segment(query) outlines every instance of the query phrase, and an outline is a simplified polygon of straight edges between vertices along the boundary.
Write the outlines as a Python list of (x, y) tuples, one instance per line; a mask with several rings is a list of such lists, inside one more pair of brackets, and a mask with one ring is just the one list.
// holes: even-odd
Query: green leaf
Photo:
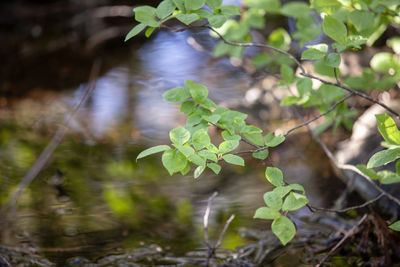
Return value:
[(265, 172), (265, 176), (270, 183), (277, 187), (279, 186), (283, 186), (284, 184), (282, 171), (280, 169), (273, 167), (267, 167)]
[(279, 28), (270, 33), (270, 34), (268, 38), (268, 44), (270, 45), (281, 49), (287, 51), (290, 49), (291, 39), (290, 35), (288, 33), (285, 29), (281, 28)]
[(186, 115), (190, 115), (195, 109), (196, 105), (193, 101), (186, 101), (184, 102), (183, 102), (180, 108), (180, 111)]
[(385, 171), (380, 171), (376, 174), (379, 176), (379, 181), (380, 179), (381, 184), (391, 184), (400, 182), (400, 175), (399, 175), (396, 173), (389, 171), (383, 170)]
[(358, 32), (359, 31), (363, 31), (363, 30), (372, 28), (374, 25), (375, 18), (375, 14), (371, 12), (356, 10), (352, 10), (354, 11), (350, 12), (349, 17), (350, 22), (354, 25)]
[(190, 13), (192, 14), (178, 14), (176, 17), (178, 20), (187, 25), (191, 24), (191, 23), (200, 19), (200, 16), (194, 13)]
[(206, 0), (206, 4), (212, 9), (215, 9), (221, 7), (223, 0)]
[(323, 12), (329, 14), (327, 15), (331, 15), (337, 11), (342, 7), (342, 5), (339, 1), (335, 0), (314, 0), (313, 4), (318, 13), (322, 13)]
[(190, 93), (192, 97), (197, 103), (201, 104), (207, 99), (208, 93), (207, 87), (201, 84), (193, 82), (192, 80), (186, 80), (185, 85), (190, 89)]
[(324, 19), (323, 24), (322, 24), (324, 32), (331, 38), (336, 41), (342, 44), (346, 43), (347, 37), (347, 30), (346, 26), (342, 22), (335, 18), (331, 16), (325, 16)]
[(328, 55), (324, 58), (324, 63), (329, 66), (335, 68), (339, 67), (341, 60), (341, 58), (339, 54), (337, 53), (332, 53)]
[(236, 165), (242, 166), (246, 165), (244, 163), (244, 159), (239, 156), (231, 154), (226, 154), (221, 157), (228, 163)]
[(386, 142), (396, 145), (400, 145), (400, 132), (397, 127), (394, 121), (389, 115), (385, 114), (377, 114), (376, 117), (379, 131)]
[(170, 140), (175, 144), (182, 145), (188, 141), (189, 141), (190, 137), (190, 132), (186, 129), (182, 127), (177, 127), (170, 131), (169, 136), (170, 136)]
[(160, 26), (160, 22), (155, 19), (156, 14), (156, 10), (154, 7), (148, 6), (139, 6), (141, 7), (137, 7), (133, 10), (135, 14), (135, 20), (151, 27), (158, 27)]
[(264, 10), (269, 13), (276, 13), (280, 11), (281, 5), (280, 0), (245, 0), (243, 1), (246, 6), (247, 7), (251, 8)]
[(294, 73), (293, 69), (289, 66), (284, 64), (282, 64), (280, 70), (282, 78), (282, 79), (288, 83), (290, 83), (294, 81)]
[(186, 10), (196, 10), (201, 8), (205, 4), (205, 0), (185, 0), (185, 6)]
[(217, 153), (222, 154), (227, 153), (234, 150), (239, 144), (239, 141), (237, 140), (228, 140), (221, 143), (220, 142), (219, 148), (219, 152)]
[(201, 150), (203, 151), (199, 151), (198, 154), (204, 158), (208, 159), (212, 161), (217, 162), (218, 160), (216, 154), (209, 150)]
[(265, 136), (265, 142), (266, 146), (271, 147), (275, 147), (284, 142), (285, 141), (285, 137), (280, 135), (276, 136), (272, 133), (270, 133)]
[(266, 193), (265, 193), (263, 197), (265, 202), (267, 206), (278, 211), (281, 209), (283, 203), (282, 201), (282, 197), (275, 191), (271, 191)]
[(195, 153), (195, 152), (193, 148), (189, 146), (185, 146), (174, 144), (175, 147), (184, 155), (186, 156), (184, 157), (189, 157)]
[(308, 200), (304, 195), (292, 192), (285, 198), (283, 205), (282, 206), (282, 210), (285, 211), (293, 211), (301, 208), (305, 206), (308, 202)]
[(285, 245), (290, 241), (292, 240), (296, 233), (296, 230), (294, 225), (290, 219), (285, 216), (281, 216), (273, 221), (271, 228), (273, 232), (279, 239), (283, 245)]
[(145, 29), (146, 25), (146, 24), (141, 23), (137, 25), (126, 35), (125, 42), (138, 34)]
[(393, 223), (394, 224), (389, 225), (389, 228), (396, 231), (400, 231), (400, 220)]
[(202, 118), (209, 122), (214, 123), (212, 124), (216, 124), (219, 120), (221, 117), (221, 116), (217, 114), (214, 114), (210, 116), (203, 116)]
[(281, 216), (280, 212), (277, 211), (268, 207), (262, 207), (257, 209), (253, 218), (266, 219), (275, 219)]
[(395, 71), (400, 72), (400, 60), (396, 58), (393, 54), (386, 52), (381, 52), (376, 54), (371, 58), (370, 65), (372, 69), (378, 72), (389, 74), (390, 74), (391, 71), (397, 72)]
[(187, 160), (185, 156), (180, 152), (173, 149), (169, 149), (164, 152), (162, 156), (162, 162), (164, 167), (166, 168), (170, 175), (172, 175), (177, 172), (182, 171), (184, 170), (187, 164)]
[(292, 190), (294, 190), (302, 192), (304, 194), (305, 192), (304, 187), (302, 185), (298, 184), (291, 184), (286, 187), (288, 187)]
[(374, 180), (378, 180), (380, 179), (376, 172), (372, 169), (367, 168), (367, 166), (362, 164), (358, 164), (360, 165), (356, 165), (357, 169), (361, 171), (362, 173), (366, 175), (370, 178)]
[(176, 7), (172, 0), (163, 0), (158, 6), (156, 10), (156, 15), (159, 17), (157, 18), (163, 19), (171, 14), (176, 8)]
[(206, 164), (206, 160), (198, 155), (196, 154), (192, 154), (194, 155), (189, 156), (189, 160), (195, 164), (201, 166), (205, 166)]
[(196, 150), (199, 150), (209, 145), (211, 141), (209, 136), (207, 132), (207, 130), (201, 129), (194, 133), (192, 139), (192, 143)]
[(186, 11), (185, 7), (184, 0), (172, 0), (176, 7), (184, 13), (186, 13)]
[(315, 45), (311, 45), (305, 46), (310, 49), (314, 49), (319, 51), (325, 54), (328, 52), (328, 45), (324, 43), (320, 43)]
[(400, 54), (400, 37), (393, 37), (387, 40), (387, 46), (391, 47), (396, 54)]
[(295, 96), (287, 96), (283, 98), (280, 103), (281, 106), (287, 106), (295, 104), (300, 101), (300, 98)]
[(326, 52), (322, 52), (319, 50), (311, 48), (311, 49), (306, 50), (302, 53), (301, 58), (303, 60), (318, 60), (323, 58), (326, 54)]
[(389, 149), (380, 151), (374, 154), (370, 159), (367, 164), (367, 168), (373, 168), (388, 164), (389, 163), (399, 158), (400, 158), (400, 147), (396, 147), (396, 148)]
[(259, 159), (264, 160), (268, 157), (269, 153), (268, 149), (263, 149), (263, 150), (256, 152), (252, 153), (252, 156), (255, 158)]
[(182, 87), (178, 87), (166, 91), (163, 95), (164, 100), (170, 102), (181, 102), (185, 100), (191, 96), (189, 92), (186, 88)]
[(291, 17), (298, 18), (309, 16), (310, 16), (310, 12), (311, 10), (308, 4), (307, 4), (303, 2), (298, 2), (294, 1), (289, 3), (288, 3), (283, 6), (282, 6), (281, 10), (280, 10), (283, 15)]
[(191, 165), (189, 161), (187, 161), (185, 168), (184, 168), (180, 171), (182, 175), (187, 175), (185, 174), (189, 173), (190, 169), (191, 169)]
[(229, 131), (223, 131), (221, 135), (222, 135), (223, 139), (227, 141), (228, 140), (234, 140), (239, 141), (241, 140), (241, 136), (239, 135), (229, 133)]
[(221, 170), (221, 166), (215, 163), (207, 163), (207, 165), (214, 173), (218, 175)]
[(212, 15), (208, 17), (208, 20), (212, 27), (213, 26), (215, 28), (220, 28), (227, 20), (226, 16), (218, 14), (216, 15)]
[(159, 145), (147, 149), (143, 151), (137, 156), (136, 161), (141, 158), (157, 153), (162, 152), (171, 148), (167, 145)]
[(301, 78), (297, 81), (296, 86), (297, 90), (300, 96), (306, 96), (304, 95), (312, 90), (312, 80), (309, 78)]
[(154, 27), (150, 27), (146, 30), (145, 35), (148, 39), (149, 38), (156, 28)]
[(222, 14), (229, 17), (232, 16), (240, 15), (240, 8), (238, 6), (232, 5), (223, 5), (225, 6), (221, 6), (220, 11), (221, 9), (221, 14)]
[(194, 178), (196, 179), (202, 174), (205, 169), (205, 166), (199, 166), (195, 169), (194, 174)]
[(264, 139), (261, 133), (244, 133), (243, 135), (246, 139), (252, 143), (257, 145), (260, 146), (264, 146)]

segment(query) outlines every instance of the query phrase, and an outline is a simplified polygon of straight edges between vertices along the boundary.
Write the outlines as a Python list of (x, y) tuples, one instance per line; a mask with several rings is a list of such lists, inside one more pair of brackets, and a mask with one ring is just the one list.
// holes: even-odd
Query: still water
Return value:
[[(168, 133), (171, 128), (184, 124), (184, 118), (179, 112), (179, 106), (162, 101), (162, 93), (171, 88), (183, 85), (185, 80), (190, 79), (208, 86), (211, 98), (218, 103), (229, 100), (242, 99), (252, 82), (247, 74), (231, 65), (228, 59), (216, 60), (211, 58), (214, 41), (206, 31), (173, 33), (161, 31), (138, 48), (134, 48), (117, 63), (102, 74), (90, 99), (71, 123), (68, 133), (49, 160), (44, 169), (19, 199), (17, 212), (12, 214), (11, 221), (6, 228), (0, 229), (2, 246), (28, 246), (36, 248), (52, 261), (62, 265), (70, 257), (82, 256), (91, 260), (110, 254), (120, 253), (127, 249), (157, 244), (177, 255), (204, 247), (202, 231), (202, 219), (208, 198), (215, 190), (220, 193), (214, 201), (210, 225), (211, 238), (216, 238), (224, 222), (233, 212), (236, 216), (223, 240), (222, 248), (230, 249), (247, 244), (252, 241), (240, 236), (238, 229), (244, 227), (259, 229), (269, 229), (268, 223), (251, 219), (255, 210), (263, 204), (262, 195), (270, 188), (264, 177), (264, 167), (273, 165), (282, 168), (287, 181), (301, 183), (306, 188), (310, 202), (317, 206), (329, 205), (338, 192), (324, 192), (320, 189), (338, 183), (331, 175), (328, 162), (320, 162), (323, 153), (307, 138), (289, 138), (283, 148), (277, 148), (265, 162), (249, 160), (246, 167), (225, 168), (219, 177), (208, 171), (195, 181), (192, 174), (183, 177), (179, 175), (170, 177), (160, 164), (160, 155), (155, 155), (135, 162), (136, 155), (145, 148), (159, 144), (168, 144)], [(57, 128), (83, 93), (86, 84), (84, 80), (80, 86), (58, 92), (42, 94), (16, 101), (7, 109), (2, 109), (0, 114), (0, 203), (4, 204), (10, 194), (52, 137)], [(302, 224), (302, 217), (310, 215), (305, 208), (295, 215), (298, 225)], [(319, 164), (309, 165), (317, 159)]]

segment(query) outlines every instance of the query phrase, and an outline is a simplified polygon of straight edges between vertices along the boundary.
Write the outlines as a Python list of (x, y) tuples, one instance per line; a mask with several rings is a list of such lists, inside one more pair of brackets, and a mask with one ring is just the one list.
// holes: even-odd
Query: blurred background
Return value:
[[(176, 255), (203, 248), (202, 219), (208, 198), (215, 190), (220, 193), (214, 201), (210, 224), (211, 237), (215, 239), (226, 220), (233, 212), (236, 216), (223, 240), (222, 248), (231, 249), (255, 241), (240, 234), (242, 229), (267, 230), (270, 223), (251, 219), (255, 210), (263, 204), (262, 194), (270, 189), (264, 177), (265, 166), (276, 166), (282, 168), (287, 182), (303, 184), (313, 205), (326, 206), (331, 205), (344, 186), (334, 175), (321, 150), (302, 131), (287, 140), (282, 147), (274, 150), (266, 161), (257, 161), (247, 158), (246, 168), (225, 166), (219, 177), (208, 171), (195, 181), (192, 174), (184, 177), (177, 175), (170, 177), (161, 164), (161, 156), (157, 155), (135, 162), (138, 153), (150, 146), (169, 143), (168, 130), (184, 123), (185, 118), (179, 111), (179, 105), (163, 102), (162, 92), (182, 84), (188, 79), (208, 85), (211, 98), (218, 103), (240, 109), (250, 114), (250, 122), (259, 126), (266, 132), (275, 130), (282, 121), (276, 114), (283, 114), (278, 105), (272, 106), (234, 104), (254, 100), (254, 78), (243, 69), (235, 67), (228, 58), (212, 58), (212, 50), (216, 40), (211, 38), (207, 30), (197, 30), (174, 33), (159, 29), (148, 39), (143, 36), (138, 36), (125, 43), (124, 37), (135, 24), (132, 9), (139, 4), (156, 5), (157, 1), (110, 1), (106, 0), (22, 1), (14, 0), (0, 2), (0, 55), (2, 66), (0, 70), (0, 205), (6, 203), (9, 196), (46, 146), (83, 94), (94, 60), (102, 60), (101, 71), (94, 91), (85, 105), (71, 123), (67, 134), (41, 172), (19, 198), (16, 212), (0, 215), (10, 217), (10, 221), (0, 229), (0, 246), (34, 248), (51, 261), (63, 265), (71, 258), (79, 256), (91, 260), (139, 247), (146, 247), (156, 244)], [(297, 224), (302, 226), (304, 218), (310, 215), (305, 208), (295, 214)], [(288, 28), (285, 21), (282, 26)]]

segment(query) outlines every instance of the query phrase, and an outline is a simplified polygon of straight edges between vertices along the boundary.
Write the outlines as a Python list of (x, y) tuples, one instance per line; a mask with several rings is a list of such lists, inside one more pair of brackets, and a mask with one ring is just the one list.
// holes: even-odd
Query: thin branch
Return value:
[(368, 100), (371, 102), (372, 102), (379, 105), (400, 119), (400, 114), (395, 111), (383, 103), (373, 98), (366, 94), (352, 89), (339, 83), (336, 83), (330, 82), (321, 78), (303, 72), (299, 75), (313, 79), (317, 80), (325, 84), (336, 86), (341, 88), (349, 92), (359, 96)]
[(207, 28), (213, 32), (218, 35), (218, 36), (224, 43), (229, 44), (234, 46), (245, 47), (257, 47), (270, 49), (285, 55), (289, 57), (289, 58), (293, 60), (303, 73), (305, 73), (305, 69), (304, 68), (298, 60), (291, 54), (281, 49), (268, 45), (259, 43), (249, 42), (238, 43), (229, 41), (222, 36), (219, 32), (212, 27), (208, 25), (204, 25), (203, 28)]
[(346, 212), (350, 210), (362, 208), (367, 206), (373, 203), (383, 197), (386, 194), (380, 193), (378, 196), (362, 204), (345, 208), (343, 209), (331, 209), (315, 207), (310, 205), (308, 205), (310, 209), (312, 212), (317, 211), (321, 211), (332, 212), (341, 213)]
[(287, 135), (293, 131), (298, 129), (309, 124), (314, 121), (324, 116), (335, 109), (338, 105), (355, 95), (352, 93), (350, 93), (335, 103), (326, 111), (318, 115), (313, 118), (298, 125), (286, 131), (286, 132), (282, 135), (286, 137)]
[(318, 267), (322, 266), (327, 259), (331, 256), (332, 256), (335, 251), (351, 236), (355, 234), (358, 230), (359, 226), (364, 222), (368, 215), (369, 214), (364, 214), (364, 215), (357, 223), (354, 227), (350, 229), (338, 243), (330, 250), (316, 266), (317, 267)]
[(233, 213), (226, 222), (223, 229), (220, 233), (218, 240), (215, 246), (215, 249), (219, 248), (221, 244), (223, 237), (225, 234), (230, 224), (235, 217), (235, 216)]
[(26, 174), (18, 185), (16, 190), (11, 194), (7, 200), (6, 204), (2, 207), (1, 212), (2, 214), (9, 206), (14, 211), (16, 203), (22, 193), (30, 184), (36, 177), (43, 168), (55, 150), (58, 146), (65, 135), (68, 129), (69, 125), (72, 120), (76, 115), (81, 107), (86, 101), (93, 91), (95, 87), (96, 83), (96, 79), (100, 70), (101, 63), (98, 59), (93, 65), (89, 79), (89, 82), (85, 90), (83, 95), (79, 101), (75, 106), (72, 113), (66, 118), (62, 124), (58, 129), (52, 139)]
[(212, 194), (213, 195), (209, 197), (207, 206), (203, 219), (203, 223), (204, 227), (203, 228), (205, 241), (208, 248), (211, 248), (211, 246), (208, 233), (208, 222), (211, 209), (212, 202), (213, 200), (218, 194), (219, 193), (215, 192)]
[(336, 82), (339, 86), (341, 84), (339, 80), (337, 72), (337, 68), (334, 68), (334, 74), (336, 81)]

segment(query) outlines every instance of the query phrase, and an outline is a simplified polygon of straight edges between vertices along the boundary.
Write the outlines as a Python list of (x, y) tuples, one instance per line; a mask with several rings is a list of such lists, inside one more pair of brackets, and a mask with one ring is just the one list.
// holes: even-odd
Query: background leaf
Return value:
[(347, 29), (343, 22), (342, 22), (335, 18), (331, 16), (325, 16), (324, 19), (323, 24), (322, 24), (324, 32), (331, 38), (336, 41), (342, 44), (346, 42), (347, 38)]

